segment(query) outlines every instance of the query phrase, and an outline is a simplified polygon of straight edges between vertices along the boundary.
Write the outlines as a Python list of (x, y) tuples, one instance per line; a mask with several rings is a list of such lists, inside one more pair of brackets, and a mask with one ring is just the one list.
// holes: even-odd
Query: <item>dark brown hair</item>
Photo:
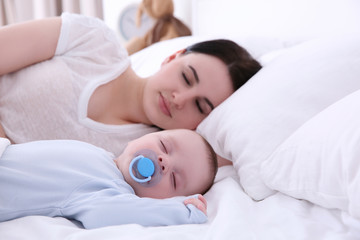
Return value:
[(234, 92), (244, 84), (254, 75), (262, 68), (261, 64), (250, 55), (247, 50), (240, 46), (236, 43), (230, 40), (222, 39), (215, 39), (217, 40), (212, 40), (196, 43), (186, 48), (185, 54), (192, 53), (200, 53), (210, 55), (216, 57), (222, 61), (227, 66), (233, 86)]

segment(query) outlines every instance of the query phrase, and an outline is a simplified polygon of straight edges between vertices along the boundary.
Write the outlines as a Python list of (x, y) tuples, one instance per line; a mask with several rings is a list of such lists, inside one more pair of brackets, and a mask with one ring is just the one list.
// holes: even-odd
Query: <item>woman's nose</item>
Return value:
[(176, 109), (182, 109), (191, 98), (193, 98), (193, 94), (189, 91), (185, 91), (181, 92), (174, 92), (173, 95), (173, 103)]

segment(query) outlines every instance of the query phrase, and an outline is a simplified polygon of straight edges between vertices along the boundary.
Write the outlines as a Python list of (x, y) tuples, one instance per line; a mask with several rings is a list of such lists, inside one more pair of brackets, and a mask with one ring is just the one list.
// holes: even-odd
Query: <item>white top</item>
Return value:
[(37, 141), (21, 144), (16, 144), (8, 146), (0, 157), (0, 222), (31, 215), (37, 215), (54, 217), (59, 216), (77, 220), (82, 223), (85, 228), (95, 228), (123, 224), (140, 224), (144, 226), (153, 226), (202, 223), (207, 221), (207, 216), (192, 204), (184, 204), (185, 197), (163, 199), (141, 198), (135, 195), (133, 189), (125, 181), (122, 174), (116, 166), (113, 154), (87, 143), (71, 140), (53, 140), (51, 141)]
[(61, 31), (55, 55), (52, 59), (31, 66), (11, 74), (0, 76), (0, 121), (8, 137), (16, 143), (47, 139), (73, 139), (85, 141), (104, 148), (118, 155), (123, 151), (126, 143), (147, 133), (156, 131), (159, 129), (142, 124), (109, 125), (93, 121), (87, 117), (88, 102), (92, 94), (97, 87), (114, 79), (122, 73), (129, 66), (130, 62), (126, 49), (120, 45), (115, 33), (104, 24), (101, 20), (75, 14), (63, 13)]

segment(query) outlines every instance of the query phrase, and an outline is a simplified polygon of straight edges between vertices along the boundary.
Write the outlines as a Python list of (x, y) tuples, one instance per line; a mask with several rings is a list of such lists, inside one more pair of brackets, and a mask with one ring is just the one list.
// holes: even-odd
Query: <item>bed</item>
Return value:
[(145, 76), (157, 70), (164, 58), (179, 49), (197, 41), (216, 38), (229, 38), (246, 47), (265, 67), (245, 85), (217, 108), (202, 122), (197, 131), (207, 138), (218, 154), (233, 161), (233, 165), (220, 168), (213, 186), (205, 196), (208, 202), (208, 223), (199, 225), (185, 225), (162, 227), (144, 227), (134, 224), (86, 230), (76, 223), (63, 218), (55, 218), (32, 216), (0, 223), (0, 239), (69, 239), (73, 240), (112, 239), (282, 239), (352, 240), (360, 239), (360, 139), (360, 2), (356, 0), (202, 0), (192, 1), (192, 22), (193, 36), (179, 38), (155, 44), (131, 56), (132, 64), (137, 72)]

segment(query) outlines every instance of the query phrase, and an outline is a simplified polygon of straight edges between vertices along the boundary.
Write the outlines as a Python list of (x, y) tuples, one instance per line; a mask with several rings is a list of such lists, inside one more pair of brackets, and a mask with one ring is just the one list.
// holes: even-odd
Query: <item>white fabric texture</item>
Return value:
[(349, 212), (349, 214), (360, 219), (360, 89), (332, 105), (308, 121), (283, 143), (276, 150), (261, 166), (261, 175), (265, 183), (271, 188), (296, 198), (308, 200), (312, 202), (328, 208), (335, 208)]
[(261, 200), (275, 192), (266, 186), (260, 176), (259, 171), (261, 163), (271, 155), (274, 150), (298, 128), (309, 119), (333, 103), (360, 88), (359, 78), (360, 74), (360, 36), (356, 36), (318, 39), (309, 41), (289, 49), (271, 61), (241, 88), (212, 112), (199, 126), (197, 130), (208, 139), (217, 153), (226, 158), (232, 160), (240, 178), (241, 183), (247, 193), (256, 200)]
[(8, 146), (10, 145), (10, 141), (6, 138), (0, 138), (0, 158), (1, 156), (7, 147)]
[(87, 107), (89, 99), (95, 88), (116, 78), (129, 66), (130, 60), (124, 47), (120, 45), (114, 32), (98, 19), (72, 14), (64, 13), (62, 17), (62, 26), (55, 57), (49, 60), (33, 65), (11, 74), (0, 76), (0, 121), (7, 135), (13, 142), (18, 143), (36, 140), (51, 139), (72, 139), (85, 141), (101, 147), (116, 154), (120, 154), (128, 142), (150, 132), (156, 131), (159, 129), (142, 124), (110, 125), (100, 123), (87, 118)]

